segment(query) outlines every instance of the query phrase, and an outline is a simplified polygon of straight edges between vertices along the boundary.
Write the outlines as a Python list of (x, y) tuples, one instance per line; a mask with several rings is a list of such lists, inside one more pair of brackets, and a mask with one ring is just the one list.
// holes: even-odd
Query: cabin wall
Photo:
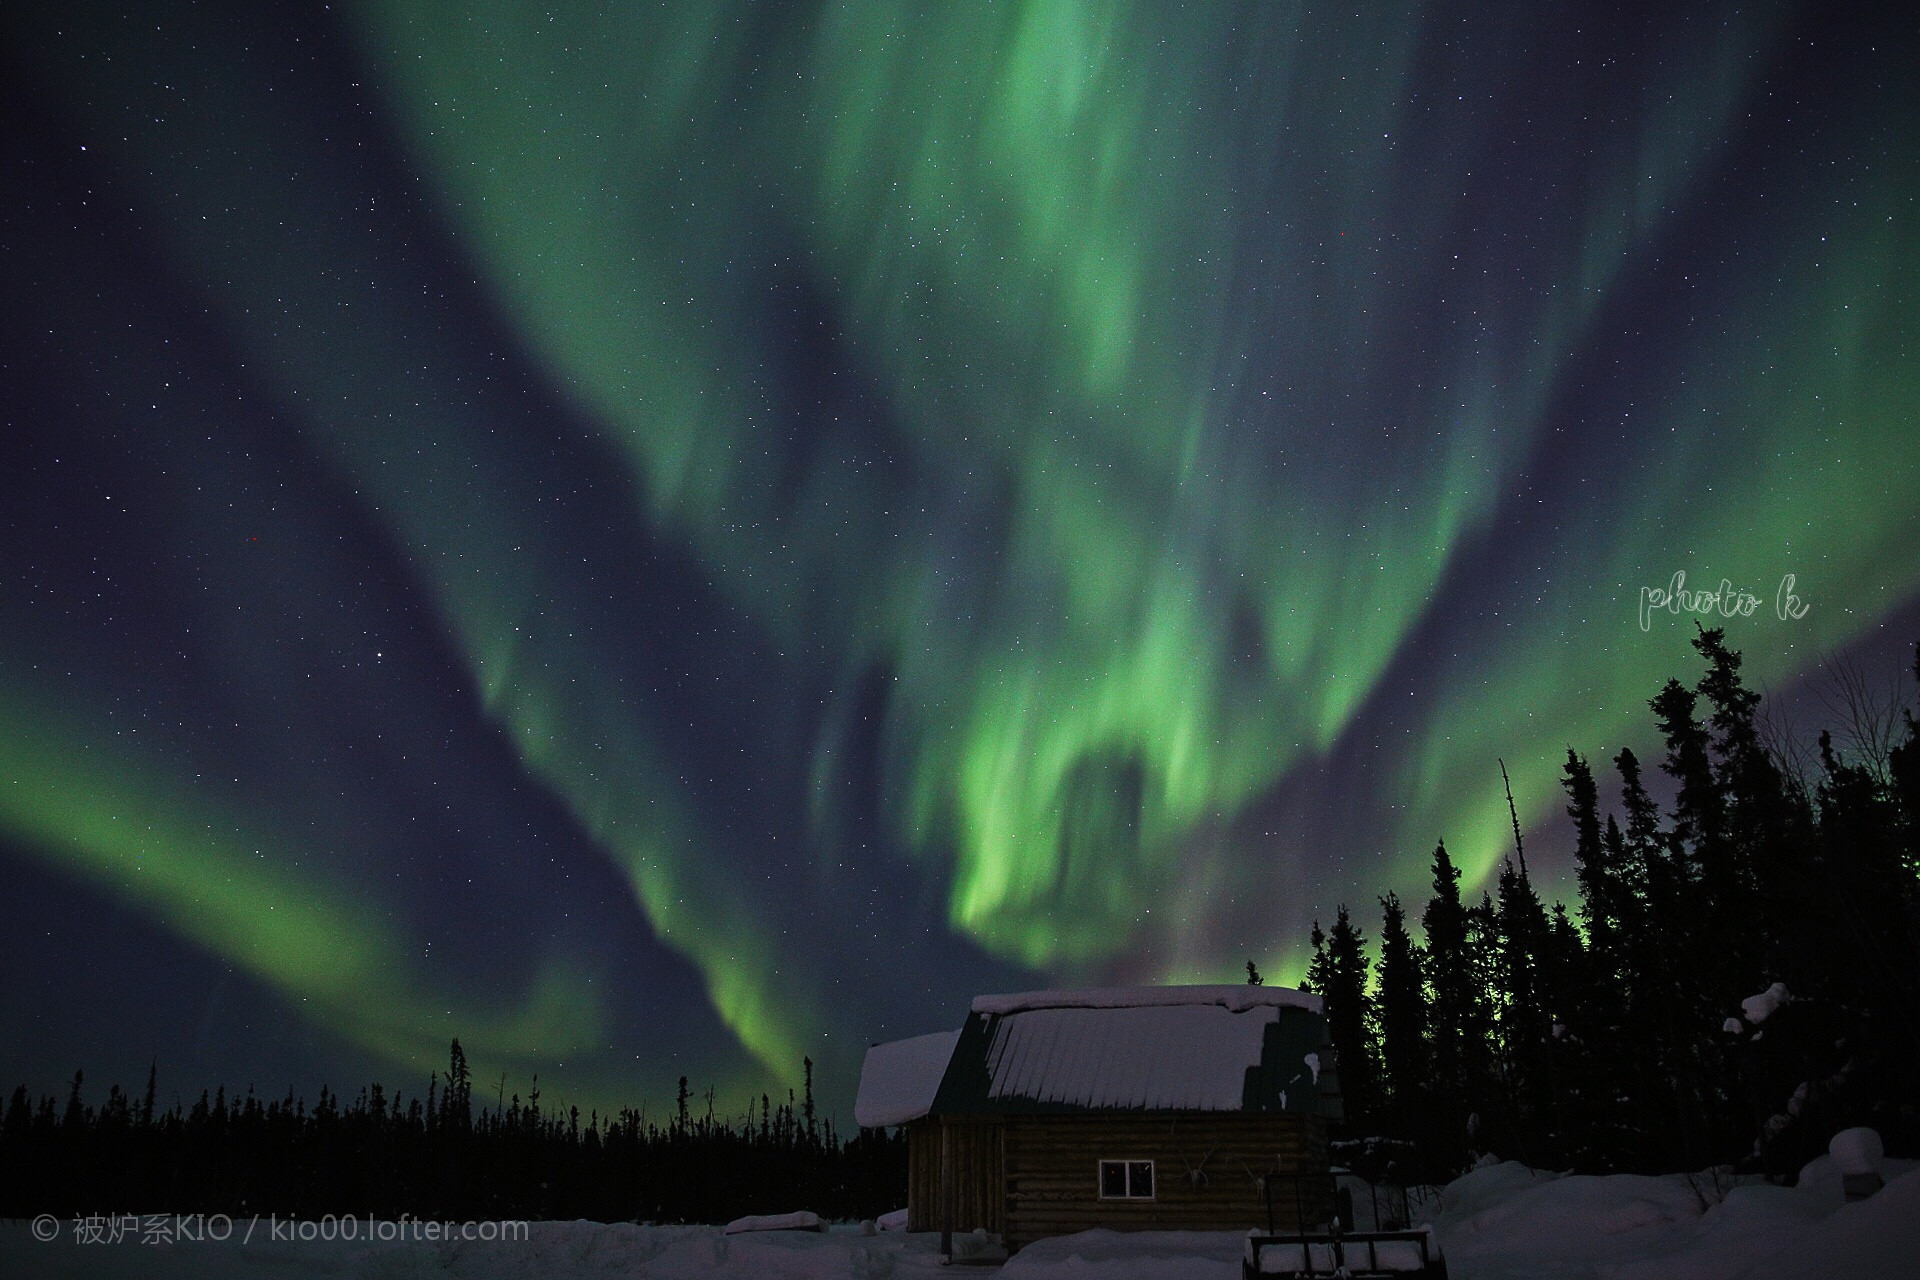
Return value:
[[(1268, 1173), (1324, 1173), (1329, 1165), (1324, 1118), (1287, 1112), (1233, 1113), (1111, 1113), (1006, 1116), (1004, 1135), (1004, 1205), (1002, 1235), (1013, 1249), (1041, 1238), (1099, 1227), (1118, 1230), (1246, 1230), (1267, 1225), (1266, 1198), (1255, 1177)], [(1155, 1162), (1154, 1200), (1101, 1200), (1097, 1185), (1099, 1161), (1151, 1159)], [(1316, 1225), (1329, 1212), (1324, 1184), (1304, 1189), (1309, 1201), (1296, 1207), (1296, 1185), (1283, 1177), (1275, 1179), (1274, 1224), (1281, 1231)], [(1198, 1184), (1189, 1175), (1196, 1169), (1205, 1176)]]
[[(996, 1234), (1004, 1233), (1003, 1152), (1003, 1123), (999, 1116), (948, 1116), (921, 1119), (908, 1126), (909, 1156), (908, 1231), (937, 1231), (946, 1226), (959, 1233), (980, 1229)], [(942, 1155), (950, 1156), (951, 1220), (943, 1222)]]

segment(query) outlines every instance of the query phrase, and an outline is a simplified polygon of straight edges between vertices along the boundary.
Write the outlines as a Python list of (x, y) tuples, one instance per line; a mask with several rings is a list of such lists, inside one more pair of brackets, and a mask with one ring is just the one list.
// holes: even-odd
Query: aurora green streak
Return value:
[[(704, 996), (764, 1078), (791, 1084), (828, 1029), (840, 1062), (870, 1036), (841, 961), (907, 944), (842, 912), (846, 788), (874, 688), (881, 830), (861, 856), (907, 865), (953, 934), (992, 963), (1053, 978), (1229, 978), (1247, 957), (1296, 975), (1308, 919), (1391, 888), (1415, 892), (1435, 838), (1484, 880), (1510, 839), (1495, 760), (1504, 757), (1529, 831), (1555, 819), (1564, 750), (1650, 749), (1646, 696), (1690, 664), (1683, 624), (1637, 627), (1636, 593), (1679, 570), (1768, 592), (1791, 571), (1814, 606), (1797, 624), (1760, 614), (1731, 629), (1759, 681), (1789, 685), (1825, 651), (1863, 642), (1920, 596), (1920, 443), (1915, 404), (1914, 122), (1863, 89), (1822, 118), (1861, 155), (1836, 201), (1826, 172), (1753, 136), (1796, 17), (1787, 5), (1709, 23), (1688, 12), (1634, 17), (1646, 30), (1489, 8), (1036, 2), (1020, 4), (355, 5), (342, 31), (376, 115), (473, 288), (618, 476), (628, 509), (613, 545), (659, 540), (687, 556), (738, 644), (713, 666), (764, 722), (728, 726), (790, 810), (773, 822), (687, 762), (709, 732), (626, 641), (623, 620), (668, 607), (660, 581), (600, 577), (525, 425), (470, 390), (490, 375), (437, 305), (412, 232), (383, 212), (393, 177), (337, 147), (341, 126), (265, 73), (200, 76), (193, 107), (167, 122), (119, 104), (116, 85), (169, 83), (182, 49), (98, 19), (117, 61), (71, 65), (66, 112), (139, 155), (181, 148), (190, 165), (115, 163), (170, 263), (287, 411), (292, 430), (397, 550), (479, 703), (525, 773), (620, 872), (649, 931), (700, 972)], [(398, 954), (336, 885), (238, 865), (157, 787), (128, 789), (118, 808), (155, 814), (153, 887), (127, 889), (128, 840), (62, 800), (106, 784), (58, 750), (32, 762), (36, 800), (0, 807), (6, 828), (321, 1012), (323, 1022), (411, 1061), (440, 1021), (399, 1012), (379, 1024), (289, 956), (293, 934), (339, 936), (360, 956)], [(503, 1043), (595, 1019), (561, 962), (524, 1011), (487, 1015)], [(215, 878), (232, 907), (305, 902), (284, 925), (216, 927), (191, 886)], [(264, 68), (249, 39), (207, 19), (190, 28), (198, 65)], [(262, 181), (296, 156), (325, 179)]]

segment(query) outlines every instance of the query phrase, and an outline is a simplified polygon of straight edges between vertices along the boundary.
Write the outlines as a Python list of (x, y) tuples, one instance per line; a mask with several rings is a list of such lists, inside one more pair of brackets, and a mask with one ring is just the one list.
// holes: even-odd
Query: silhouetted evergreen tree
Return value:
[(1603, 832), (1598, 807), (1598, 789), (1590, 765), (1569, 746), (1562, 781), (1568, 797), (1567, 813), (1574, 823), (1576, 875), (1581, 897), (1580, 916), (1586, 928), (1586, 949), (1591, 961), (1592, 985), (1587, 995), (1606, 1006), (1595, 1010), (1597, 1024), (1594, 1030), (1616, 1031), (1625, 1012), (1613, 998), (1622, 992), (1627, 968), (1624, 955), (1625, 936), (1633, 915), (1629, 885), (1623, 873), (1624, 842), (1616, 824), (1610, 837)]
[(817, 1138), (813, 1092), (813, 1065), (810, 1057), (804, 1057), (803, 1061), (804, 1079), (803, 1110), (806, 1138), (809, 1143), (815, 1142)]
[(1300, 990), (1326, 997), (1332, 985), (1331, 963), (1327, 950), (1326, 937), (1317, 919), (1313, 924), (1310, 936), (1312, 956)]
[(1464, 1161), (1468, 1148), (1467, 1119), (1481, 1100), (1486, 1052), (1483, 1028), (1484, 987), (1479, 983), (1470, 949), (1468, 913), (1460, 895), (1460, 874), (1442, 842), (1436, 845), (1431, 865), (1433, 895), (1421, 916), (1426, 943), (1425, 975), (1428, 984), (1433, 1087), (1429, 1122), (1422, 1136), (1425, 1145), (1443, 1165), (1455, 1166)]
[(1378, 996), (1376, 1002), (1379, 1054), (1387, 1130), (1395, 1137), (1415, 1138), (1423, 1120), (1432, 1082), (1425, 989), (1419, 950), (1406, 929), (1404, 911), (1397, 895), (1390, 893), (1380, 900), (1383, 913)]
[(1634, 1165), (1651, 1170), (1695, 1123), (1687, 1039), (1697, 1034), (1700, 1007), (1699, 978), (1687, 970), (1691, 935), (1699, 923), (1690, 917), (1690, 884), (1684, 861), (1663, 826), (1659, 808), (1645, 787), (1640, 763), (1631, 749), (1623, 748), (1613, 759), (1622, 781), (1622, 809), (1627, 823), (1621, 835), (1621, 867), (1638, 891), (1630, 906), (1637, 918), (1637, 926), (1625, 932), (1623, 951), (1627, 1012), (1620, 1030), (1621, 1088), (1632, 1133)]
[(464, 1050), (456, 1037), (451, 1043), (449, 1068), (446, 1088), (443, 1098), (443, 1125), (458, 1131), (470, 1130), (472, 1119), (471, 1094), (471, 1076)]
[(1475, 1107), (1467, 1119), (1469, 1141), (1475, 1150), (1488, 1150), (1496, 1130), (1504, 1131), (1505, 1150), (1519, 1151), (1514, 1142), (1516, 1117), (1505, 1078), (1499, 1029), (1501, 1014), (1498, 1004), (1501, 962), (1501, 933), (1498, 914), (1490, 894), (1483, 891), (1480, 901), (1465, 911), (1467, 928), (1465, 953), (1476, 999), (1471, 1008), (1475, 1019), (1467, 1040), (1468, 1051), (1474, 1055), (1469, 1064), (1469, 1095)]
[(1722, 908), (1743, 924), (1749, 952), (1757, 941), (1762, 957), (1774, 972), (1785, 973), (1792, 955), (1804, 955), (1811, 940), (1803, 935), (1808, 893), (1814, 888), (1808, 877), (1812, 817), (1804, 803), (1792, 803), (1780, 769), (1761, 743), (1756, 718), (1761, 695), (1745, 687), (1740, 675), (1741, 655), (1726, 646), (1722, 629), (1700, 629), (1692, 644), (1709, 665), (1697, 688), (1712, 708), (1713, 747), (1733, 870), (1730, 879), (1734, 899)]
[(1344, 903), (1337, 910), (1335, 923), (1326, 940), (1327, 986), (1324, 992), (1329, 1038), (1337, 1053), (1337, 1067), (1349, 1119), (1378, 1123), (1379, 1075), (1370, 1032), (1372, 1020), (1372, 999), (1369, 992), (1370, 972), (1363, 933), (1353, 925)]
[(1549, 1149), (1544, 1139), (1553, 1097), (1548, 1049), (1551, 1027), (1540, 962), (1547, 948), (1547, 922), (1544, 908), (1527, 875), (1511, 858), (1503, 863), (1498, 879), (1498, 906), (1494, 926), (1496, 957), (1494, 990), (1502, 1082), (1513, 1105), (1509, 1120), (1520, 1132), (1535, 1137), (1529, 1158), (1544, 1163)]
[(1662, 768), (1679, 784), (1673, 808), (1673, 837), (1691, 858), (1691, 874), (1702, 884), (1705, 902), (1712, 908), (1733, 899), (1734, 865), (1727, 849), (1721, 792), (1713, 771), (1707, 731), (1696, 718), (1697, 695), (1677, 679), (1669, 679), (1659, 694), (1649, 702), (1668, 750)]
[(1697, 979), (1693, 1012), (1699, 1016), (1732, 998), (1739, 985), (1731, 977), (1731, 958), (1713, 941), (1730, 936), (1734, 913), (1746, 899), (1726, 831), (1722, 792), (1713, 770), (1707, 730), (1696, 718), (1697, 695), (1676, 679), (1669, 679), (1659, 695), (1649, 702), (1668, 750), (1662, 767), (1678, 784), (1672, 812), (1671, 845), (1676, 855), (1684, 859), (1679, 869), (1680, 907), (1688, 926), (1679, 938), (1692, 944), (1683, 958), (1682, 979)]

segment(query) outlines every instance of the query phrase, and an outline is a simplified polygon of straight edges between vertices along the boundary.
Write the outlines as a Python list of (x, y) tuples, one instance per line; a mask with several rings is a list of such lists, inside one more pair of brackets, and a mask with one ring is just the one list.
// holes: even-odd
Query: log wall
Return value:
[(997, 1235), (1004, 1233), (1003, 1150), (1003, 1123), (1000, 1117), (946, 1116), (918, 1120), (909, 1125), (909, 1231), (937, 1231), (943, 1229), (942, 1153), (951, 1156), (950, 1194), (951, 1230), (964, 1233), (980, 1228)]
[[(1007, 1117), (1001, 1140), (1004, 1152), (1004, 1240), (1013, 1249), (1044, 1237), (1100, 1227), (1119, 1230), (1244, 1230), (1267, 1225), (1266, 1199), (1258, 1179), (1265, 1174), (1323, 1173), (1329, 1167), (1324, 1119), (1299, 1113), (1137, 1113)], [(1099, 1161), (1117, 1159), (1155, 1161), (1155, 1197), (1151, 1200), (1101, 1200), (1097, 1189)], [(1296, 1205), (1296, 1183), (1283, 1177), (1275, 1180), (1275, 1226), (1283, 1231), (1316, 1225), (1328, 1212), (1323, 1184), (1306, 1191), (1307, 1203)]]

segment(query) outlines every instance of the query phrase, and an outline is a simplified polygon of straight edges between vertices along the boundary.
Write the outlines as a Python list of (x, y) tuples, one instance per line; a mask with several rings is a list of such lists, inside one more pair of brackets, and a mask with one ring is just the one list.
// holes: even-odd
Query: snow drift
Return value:
[[(1504, 1162), (1475, 1170), (1440, 1191), (1431, 1221), (1456, 1280), (1801, 1280), (1830, 1276), (1879, 1277), (1920, 1273), (1920, 1162), (1878, 1156), (1876, 1144), (1857, 1134), (1806, 1167), (1796, 1188), (1777, 1187), (1724, 1174), (1565, 1176)], [(937, 1235), (891, 1231), (869, 1236), (858, 1224), (819, 1230), (764, 1230), (727, 1234), (717, 1227), (535, 1222), (526, 1242), (409, 1244), (240, 1242), (239, 1231), (226, 1244), (74, 1244), (68, 1222), (54, 1243), (38, 1243), (26, 1222), (0, 1223), (0, 1276), (178, 1280), (432, 1279), (491, 1280), (839, 1280), (930, 1280), (962, 1274), (939, 1264)], [(1010, 1280), (1237, 1280), (1245, 1242), (1242, 1233), (1118, 1232), (1099, 1230), (1038, 1242), (999, 1269)], [(1887, 1184), (1878, 1194), (1847, 1204), (1842, 1169), (1866, 1162)]]

